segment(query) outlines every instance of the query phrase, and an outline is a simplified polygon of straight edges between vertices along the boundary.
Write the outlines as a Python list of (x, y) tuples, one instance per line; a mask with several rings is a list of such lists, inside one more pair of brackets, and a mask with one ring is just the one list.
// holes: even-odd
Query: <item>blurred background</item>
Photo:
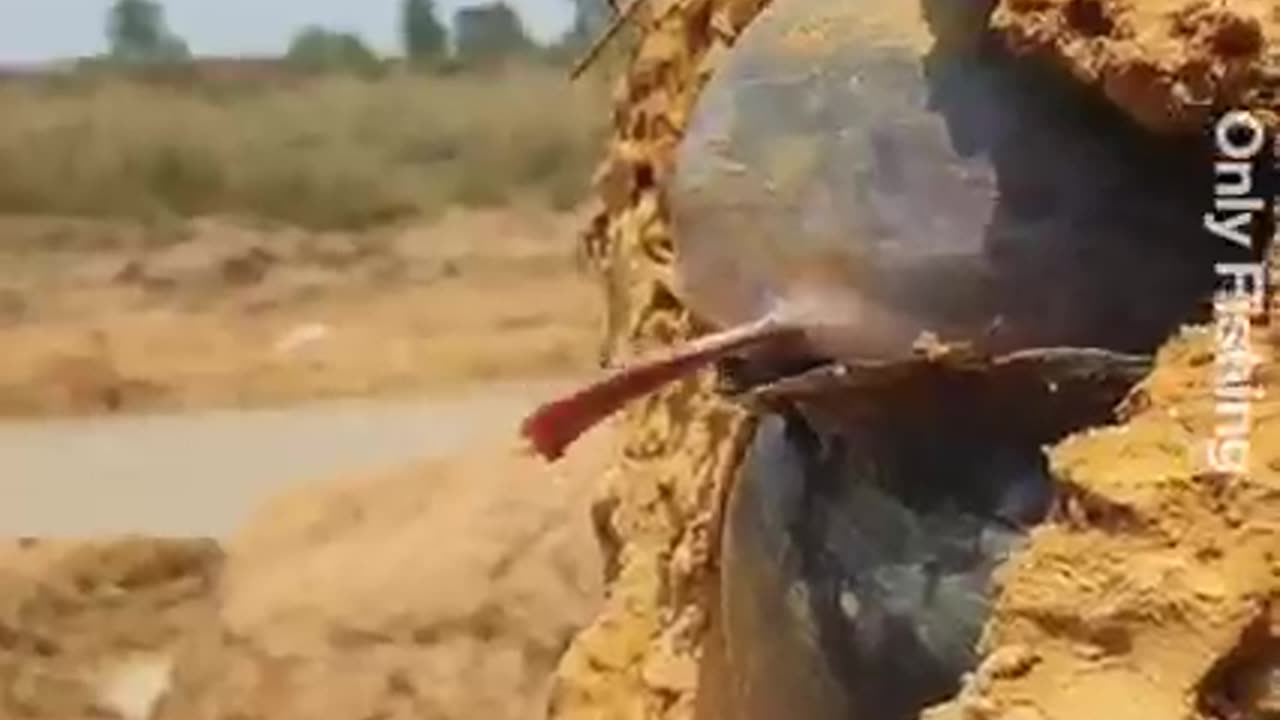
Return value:
[(0, 1), (0, 718), (492, 718), (539, 717), (550, 666), (595, 605), (601, 575), (590, 522), (593, 482), (612, 451), (607, 427), (561, 465), (548, 469), (516, 452), (514, 424), (531, 406), (596, 368), (604, 302), (575, 252), (591, 181), (609, 123), (609, 77), (626, 44), (612, 46), (590, 71), (571, 83), (570, 70), (617, 12), (607, 0), (529, 0), (507, 3), (136, 0)]

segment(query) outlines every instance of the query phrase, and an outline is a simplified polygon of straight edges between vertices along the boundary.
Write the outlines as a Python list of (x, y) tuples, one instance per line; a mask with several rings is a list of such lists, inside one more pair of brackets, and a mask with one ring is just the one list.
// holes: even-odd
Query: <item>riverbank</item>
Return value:
[(59, 218), (0, 218), (0, 380), (0, 417), (40, 417), (285, 405), (321, 399), (402, 396), (434, 392), (464, 383), (578, 375), (595, 367), (603, 311), (598, 290), (576, 263), (574, 235), (580, 227), (580, 217), (527, 205), (494, 211), (454, 210), (435, 221), (402, 223), (358, 232), (315, 232), (219, 216), (159, 226)]
[[(126, 511), (162, 522), (220, 509), (215, 498), (267, 494), (223, 541), (107, 536), (78, 540), (11, 540), (0, 544), (0, 716), (39, 719), (199, 720), (233, 716), (285, 718), (419, 717), (500, 720), (538, 717), (552, 667), (572, 635), (595, 612), (602, 575), (592, 533), (592, 499), (595, 481), (611, 454), (611, 435), (598, 431), (561, 465), (551, 469), (498, 443), (479, 442), (450, 457), (416, 461), (397, 469), (321, 478), (274, 491), (251, 484), (253, 458), (228, 461), (222, 483), (190, 487), (189, 506), (176, 508), (110, 489), (94, 492), (87, 472), (78, 500), (99, 505), (132, 505)], [(162, 444), (150, 443), (131, 452), (165, 452)], [(196, 478), (171, 477), (177, 486)]]

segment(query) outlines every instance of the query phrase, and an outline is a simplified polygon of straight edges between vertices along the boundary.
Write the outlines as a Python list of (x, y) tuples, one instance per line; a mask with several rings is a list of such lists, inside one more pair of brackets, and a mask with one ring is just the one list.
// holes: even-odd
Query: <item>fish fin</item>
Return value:
[(540, 405), (521, 424), (521, 433), (536, 453), (549, 461), (558, 460), (576, 439), (633, 400), (639, 398), (733, 353), (798, 332), (797, 328), (769, 317), (754, 322), (742, 324), (683, 343), (671, 352), (624, 367), (565, 396)]

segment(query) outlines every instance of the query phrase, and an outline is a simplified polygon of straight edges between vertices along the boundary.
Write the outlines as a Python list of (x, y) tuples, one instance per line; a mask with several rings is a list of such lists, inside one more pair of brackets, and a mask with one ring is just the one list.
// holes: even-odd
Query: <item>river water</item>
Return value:
[(418, 460), (447, 455), (479, 442), (501, 442), (506, 435), (514, 440), (519, 418), (536, 403), (570, 387), (570, 380), (486, 385), (448, 395), (416, 400), (344, 401), (273, 410), (222, 410), (180, 414), (0, 423), (0, 535), (72, 537), (128, 533), (168, 536), (228, 536), (264, 501), (299, 484), (398, 467)]

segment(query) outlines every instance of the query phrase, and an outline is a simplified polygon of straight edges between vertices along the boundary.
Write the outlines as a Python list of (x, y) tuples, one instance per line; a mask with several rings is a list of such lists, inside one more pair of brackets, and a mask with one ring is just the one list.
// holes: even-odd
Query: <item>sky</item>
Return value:
[[(385, 52), (398, 50), (398, 10), (401, 0), (162, 0), (169, 27), (186, 40), (193, 53), (213, 55), (277, 55), (285, 49), (294, 32), (310, 23), (357, 32), (371, 45)], [(0, 63), (25, 63), (96, 54), (103, 51), (105, 18), (112, 0), (0, 0)], [(521, 15), (530, 33), (542, 41), (556, 37), (572, 22), (572, 0), (507, 0)], [(442, 20), (448, 22), (458, 7), (473, 4), (475, 0), (436, 0)]]

